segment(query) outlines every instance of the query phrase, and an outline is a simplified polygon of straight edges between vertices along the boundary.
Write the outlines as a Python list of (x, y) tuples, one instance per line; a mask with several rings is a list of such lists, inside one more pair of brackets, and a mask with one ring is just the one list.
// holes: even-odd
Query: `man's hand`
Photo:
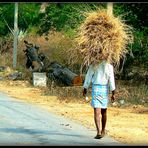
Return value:
[(115, 100), (115, 95), (112, 95), (111, 98), (111, 99), (112, 104)]
[(87, 89), (85, 87), (83, 90), (83, 94), (84, 98), (87, 93)]
[(115, 90), (112, 91), (111, 102), (113, 103), (115, 100)]

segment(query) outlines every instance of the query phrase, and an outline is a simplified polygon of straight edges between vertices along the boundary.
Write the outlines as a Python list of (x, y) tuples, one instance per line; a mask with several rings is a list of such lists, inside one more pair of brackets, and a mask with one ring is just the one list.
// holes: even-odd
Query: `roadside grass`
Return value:
[[(117, 82), (116, 80), (116, 102), (118, 103), (117, 106), (122, 108), (125, 107), (135, 105), (142, 105), (146, 107), (148, 107), (148, 86), (144, 84), (136, 85), (130, 83), (125, 81), (118, 80)], [(49, 84), (47, 88), (44, 91), (45, 95), (57, 95), (58, 99), (61, 101), (63, 100), (67, 102), (73, 102), (78, 101), (82, 102), (86, 99), (82, 96), (82, 92), (83, 88), (82, 86), (75, 86), (71, 87), (67, 86), (64, 87), (56, 86), (56, 84)], [(91, 87), (90, 87), (87, 95), (89, 99), (88, 102), (88, 104), (91, 99)], [(121, 100), (124, 100), (124, 103), (120, 103)], [(111, 103), (110, 106), (112, 105)]]

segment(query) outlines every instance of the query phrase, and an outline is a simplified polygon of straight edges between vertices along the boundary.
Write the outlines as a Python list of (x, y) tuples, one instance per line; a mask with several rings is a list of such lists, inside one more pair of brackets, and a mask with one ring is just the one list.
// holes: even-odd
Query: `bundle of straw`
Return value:
[(83, 66), (87, 66), (90, 64), (94, 64), (98, 63), (103, 60), (107, 60), (110, 63), (114, 63), (118, 64), (120, 60), (121, 57), (125, 56), (125, 55), (128, 51), (128, 44), (133, 42), (132, 27), (131, 27), (127, 25), (118, 17), (114, 17), (113, 15), (109, 15), (107, 14), (107, 10), (103, 9), (104, 10), (100, 10), (93, 12), (86, 13), (85, 17), (86, 17), (85, 21), (81, 24), (79, 30), (78, 35), (76, 39), (77, 45), (77, 50), (83, 60)]

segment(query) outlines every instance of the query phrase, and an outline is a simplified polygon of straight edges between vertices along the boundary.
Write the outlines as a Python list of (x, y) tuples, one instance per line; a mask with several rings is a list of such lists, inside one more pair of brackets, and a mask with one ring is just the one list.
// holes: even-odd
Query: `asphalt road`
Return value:
[(44, 109), (39, 107), (38, 105), (34, 105), (18, 100), (7, 95), (1, 92), (0, 93), (0, 145), (3, 146), (102, 146), (125, 145), (118, 142), (107, 136), (101, 139), (94, 139), (96, 132), (95, 130), (91, 130), (86, 128), (85, 127), (74, 122), (61, 116), (56, 115), (52, 113), (51, 113)]

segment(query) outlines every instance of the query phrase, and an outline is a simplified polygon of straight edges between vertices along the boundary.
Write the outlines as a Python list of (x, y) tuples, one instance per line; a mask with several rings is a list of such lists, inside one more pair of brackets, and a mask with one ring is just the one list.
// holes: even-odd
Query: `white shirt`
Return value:
[(84, 82), (83, 87), (87, 89), (90, 85), (90, 83), (95, 84), (105, 85), (109, 85), (110, 91), (116, 90), (115, 89), (115, 84), (114, 73), (113, 66), (105, 61), (103, 61), (103, 62), (95, 66), (95, 67), (92, 65), (89, 66), (87, 73), (85, 77), (85, 81)]

